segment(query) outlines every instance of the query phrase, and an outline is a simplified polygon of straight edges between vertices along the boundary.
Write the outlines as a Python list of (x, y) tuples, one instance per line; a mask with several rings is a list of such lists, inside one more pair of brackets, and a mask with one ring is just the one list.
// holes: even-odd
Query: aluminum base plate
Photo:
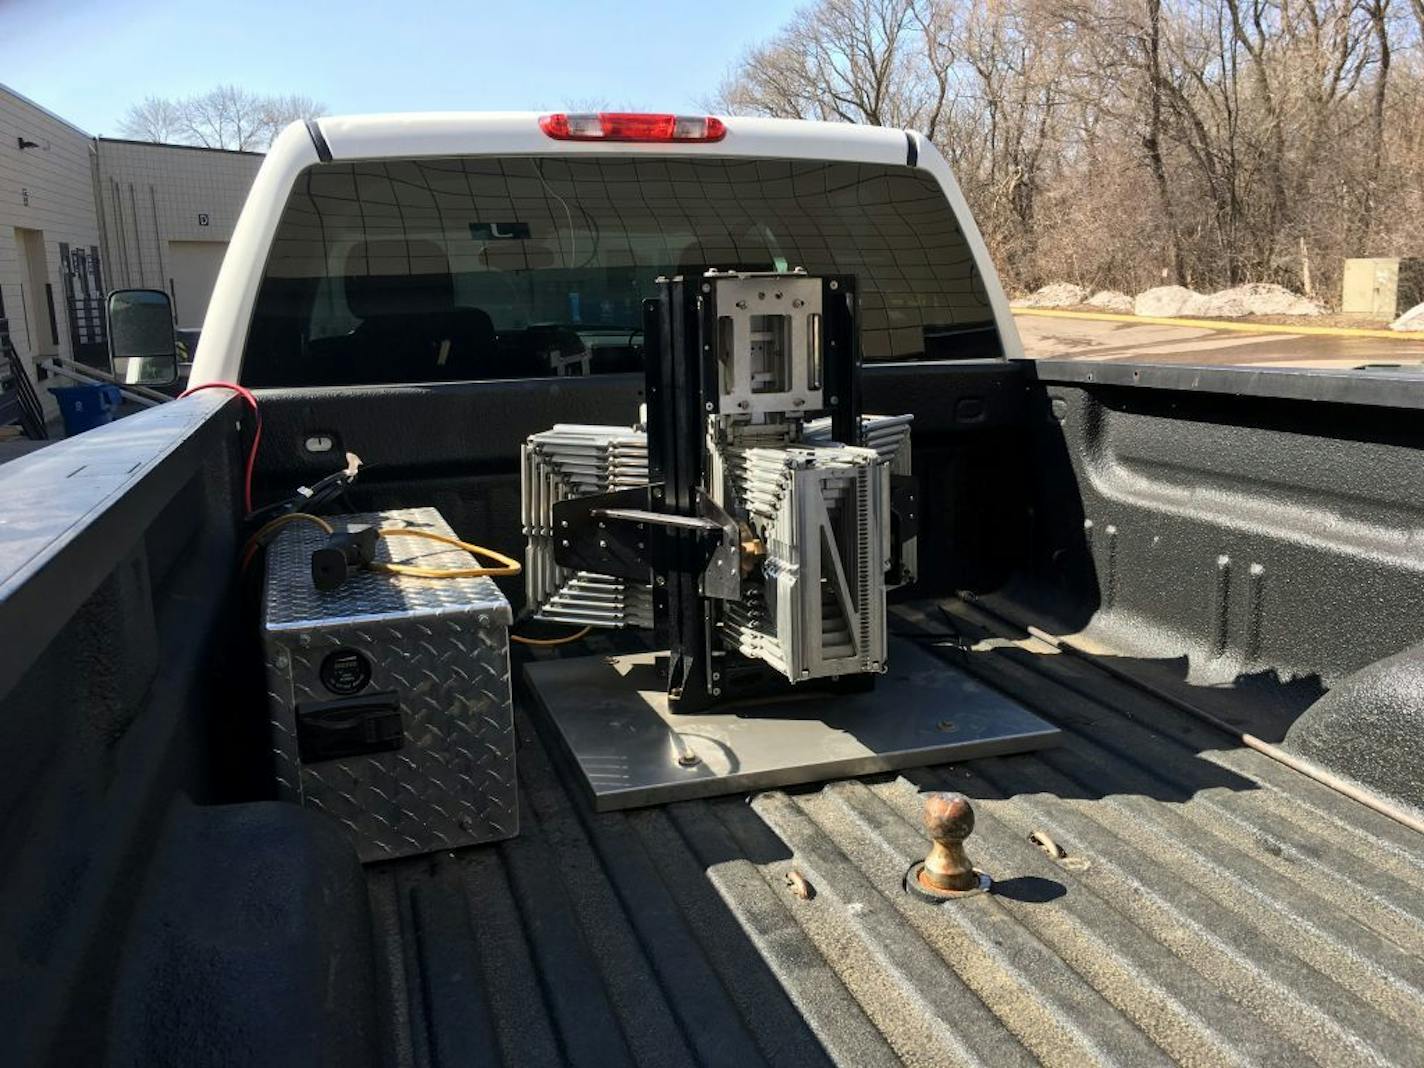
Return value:
[(890, 639), (889, 672), (867, 693), (834, 696), (808, 689), (805, 696), (734, 705), (712, 713), (689, 715), (669, 714), (652, 653), (610, 657), (581, 657), (528, 663), (523, 670), (548, 726), (583, 778), (596, 810), (605, 811), (829, 780), (1054, 746), (1061, 732), (1001, 694), (909, 641)]

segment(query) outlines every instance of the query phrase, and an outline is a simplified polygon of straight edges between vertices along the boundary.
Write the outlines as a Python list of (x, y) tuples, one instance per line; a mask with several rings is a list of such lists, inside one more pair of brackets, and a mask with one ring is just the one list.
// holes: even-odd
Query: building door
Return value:
[(196, 329), (201, 327), (227, 244), (220, 241), (170, 241), (168, 258), (170, 290), (174, 305), (177, 326), (181, 329)]
[[(15, 228), (16, 244), (19, 254), (24, 303), (24, 327), (26, 335), (28, 354), (35, 363), (59, 353), (59, 340), (43, 231), (23, 228)], [(12, 322), (12, 337), (17, 333)]]

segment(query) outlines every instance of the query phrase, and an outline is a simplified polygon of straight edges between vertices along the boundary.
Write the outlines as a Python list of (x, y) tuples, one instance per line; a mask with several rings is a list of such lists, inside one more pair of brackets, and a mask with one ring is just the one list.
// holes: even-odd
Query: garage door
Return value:
[(227, 242), (195, 241), (170, 241), (168, 263), (171, 288), (178, 328), (187, 329), (201, 328), (215, 283), (217, 274), (227, 247)]

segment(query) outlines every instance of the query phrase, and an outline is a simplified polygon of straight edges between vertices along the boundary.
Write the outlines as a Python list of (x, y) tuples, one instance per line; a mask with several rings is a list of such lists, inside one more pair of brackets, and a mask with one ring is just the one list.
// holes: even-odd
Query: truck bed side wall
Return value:
[(336, 946), (360, 953), (367, 925), (360, 869), (341, 837), (294, 806), (222, 803), (265, 790), (260, 717), (239, 714), (262, 697), (251, 685), (234, 569), (243, 449), (233, 428), (241, 407), (210, 395), (128, 418), (1, 468), (8, 523), (4, 610), (23, 631), (7, 642), (0, 709), (0, 848), (6, 860), (0, 879), (0, 976), (0, 1060), (7, 1064), (104, 1062), (105, 1055), (125, 1063), (194, 1063), (226, 1041), (246, 1063), (275, 1063), (295, 1049), (321, 1063), (322, 1043), (360, 1063), (362, 1023), (331, 1018), (369, 990), (358, 966), (331, 988), (320, 971)]
[(1092, 623), (1112, 644), (1164, 657), (1186, 657), (1202, 681), (1229, 681), (1239, 674), (1273, 674), (1280, 679), (1313, 678), (1324, 686), (1424, 638), (1424, 462), (1424, 383), (1284, 371), (1039, 363), (1028, 415), (1032, 431), (1035, 532), (1031, 567), (1018, 578), (1017, 589), (1072, 629)]

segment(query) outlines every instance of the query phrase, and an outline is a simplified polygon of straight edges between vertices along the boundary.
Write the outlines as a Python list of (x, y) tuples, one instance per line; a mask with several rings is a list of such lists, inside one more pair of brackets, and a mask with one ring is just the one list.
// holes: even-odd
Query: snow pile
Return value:
[[(1162, 318), (1235, 318), (1253, 316), (1318, 316), (1326, 313), (1325, 307), (1313, 300), (1271, 283), (1250, 283), (1209, 294), (1204, 294), (1182, 286), (1162, 286), (1149, 289), (1134, 297), (1112, 290), (1091, 291), (1071, 283), (1058, 282), (1047, 285), (1012, 302), (1014, 307), (1052, 309), (1086, 305), (1107, 311)], [(1424, 329), (1424, 313), (1417, 307), (1405, 316), (1416, 316), (1413, 326), (1396, 326), (1400, 330)]]
[(1093, 307), (1117, 313), (1131, 313), (1135, 310), (1133, 298), (1121, 292), (1109, 290), (1100, 290), (1087, 299), (1086, 304)]
[(1211, 317), (1232, 317), (1248, 315), (1296, 316), (1320, 316), (1327, 310), (1315, 301), (1297, 294), (1281, 286), (1267, 283), (1251, 283), (1218, 292), (1202, 298), (1200, 306), (1189, 314)]
[(1232, 318), (1257, 315), (1286, 316), (1317, 316), (1325, 313), (1325, 308), (1318, 303), (1275, 284), (1263, 283), (1250, 283), (1210, 294), (1201, 294), (1181, 286), (1167, 286), (1150, 289), (1138, 295), (1134, 304), (1134, 312), (1140, 316), (1163, 317)]
[(1397, 331), (1424, 331), (1424, 302), (1411, 308), (1390, 324), (1390, 329)]
[(1190, 314), (1187, 309), (1203, 299), (1203, 295), (1181, 286), (1164, 286), (1148, 289), (1135, 298), (1133, 310), (1136, 315), (1151, 317), (1178, 317)]
[(1068, 283), (1054, 283), (1042, 287), (1033, 293), (1016, 301), (1015, 306), (1031, 308), (1060, 308), (1083, 304), (1089, 293), (1082, 287)]

